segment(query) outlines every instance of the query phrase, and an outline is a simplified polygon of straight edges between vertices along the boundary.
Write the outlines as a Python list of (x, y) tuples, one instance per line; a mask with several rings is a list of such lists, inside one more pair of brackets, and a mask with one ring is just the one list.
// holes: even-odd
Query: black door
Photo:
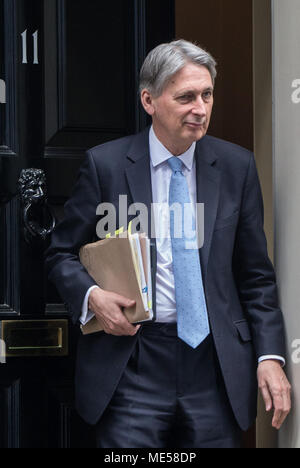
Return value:
[(72, 326), (62, 300), (53, 286), (48, 282), (44, 272), (43, 253), (49, 242), (49, 236), (54, 225), (63, 215), (63, 206), (69, 196), (86, 149), (100, 143), (136, 132), (146, 125), (146, 118), (140, 107), (137, 92), (139, 67), (148, 50), (160, 42), (173, 39), (174, 33), (174, 0), (113, 0), (109, 2), (97, 0), (0, 0), (0, 326), (0, 448), (37, 447), (93, 447), (93, 434), (75, 412), (73, 402), (73, 376), (78, 328)]

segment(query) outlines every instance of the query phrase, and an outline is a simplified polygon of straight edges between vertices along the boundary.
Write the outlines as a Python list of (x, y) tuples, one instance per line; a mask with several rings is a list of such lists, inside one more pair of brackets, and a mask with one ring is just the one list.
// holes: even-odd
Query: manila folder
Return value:
[[(125, 315), (130, 323), (144, 321), (150, 318), (149, 312), (145, 310), (143, 303), (142, 296), (136, 276), (129, 239), (127, 238), (116, 237), (102, 240), (83, 246), (80, 250), (79, 255), (81, 263), (85, 267), (89, 274), (102, 289), (116, 293), (128, 298), (136, 301), (133, 307), (122, 309)], [(103, 330), (95, 316), (89, 322), (81, 327), (83, 334), (89, 334)]]

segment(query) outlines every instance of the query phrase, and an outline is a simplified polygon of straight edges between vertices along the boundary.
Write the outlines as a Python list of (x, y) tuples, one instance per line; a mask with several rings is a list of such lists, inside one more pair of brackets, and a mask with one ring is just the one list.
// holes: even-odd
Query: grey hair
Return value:
[(154, 97), (159, 97), (162, 93), (169, 80), (188, 63), (192, 63), (198, 65), (204, 66), (209, 70), (214, 85), (217, 74), (215, 59), (206, 51), (195, 44), (181, 39), (160, 45), (153, 49), (147, 56), (142, 66), (140, 73), (140, 83), (139, 90), (147, 89)]

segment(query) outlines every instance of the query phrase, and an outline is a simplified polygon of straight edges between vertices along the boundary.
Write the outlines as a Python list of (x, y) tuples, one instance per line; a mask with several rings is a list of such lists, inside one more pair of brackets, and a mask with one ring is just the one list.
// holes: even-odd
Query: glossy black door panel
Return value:
[[(63, 207), (70, 194), (86, 149), (98, 144), (136, 132), (146, 126), (147, 120), (140, 106), (137, 92), (139, 69), (147, 50), (163, 40), (171, 40), (174, 36), (174, 0), (116, 0), (109, 2), (94, 0), (0, 0), (0, 422), (0, 448), (27, 447), (93, 447), (94, 443), (91, 429), (79, 418), (74, 408), (74, 366), (79, 328), (71, 325), (68, 313), (54, 286), (49, 283), (44, 272), (43, 253), (49, 242), (49, 238), (30, 237), (25, 229), (24, 216), (26, 206), (21, 203), (18, 182), (22, 169), (35, 168), (43, 170), (46, 177), (47, 201), (58, 221), (63, 215)], [(41, 228), (48, 223), (37, 208), (32, 208), (33, 226)], [(1, 352), (4, 345), (8, 355), (15, 357), (4, 357)]]

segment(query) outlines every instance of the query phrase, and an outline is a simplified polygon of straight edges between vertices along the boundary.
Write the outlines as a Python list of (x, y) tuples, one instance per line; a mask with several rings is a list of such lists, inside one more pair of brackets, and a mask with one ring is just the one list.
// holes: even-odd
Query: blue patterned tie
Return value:
[[(194, 349), (207, 337), (210, 332), (205, 298), (204, 294), (199, 254), (198, 249), (187, 249), (187, 242), (192, 240), (185, 237), (187, 228), (184, 231), (184, 221), (189, 214), (189, 219), (193, 219), (193, 229), (195, 229), (195, 219), (192, 213), (192, 208), (186, 179), (182, 171), (183, 162), (178, 157), (173, 157), (167, 160), (173, 172), (171, 179), (169, 193), (169, 206), (176, 204), (181, 207), (182, 217), (174, 215), (177, 210), (170, 209), (170, 230), (172, 247), (173, 265), (177, 314), (177, 322), (178, 336)], [(190, 213), (186, 212), (191, 209)]]

